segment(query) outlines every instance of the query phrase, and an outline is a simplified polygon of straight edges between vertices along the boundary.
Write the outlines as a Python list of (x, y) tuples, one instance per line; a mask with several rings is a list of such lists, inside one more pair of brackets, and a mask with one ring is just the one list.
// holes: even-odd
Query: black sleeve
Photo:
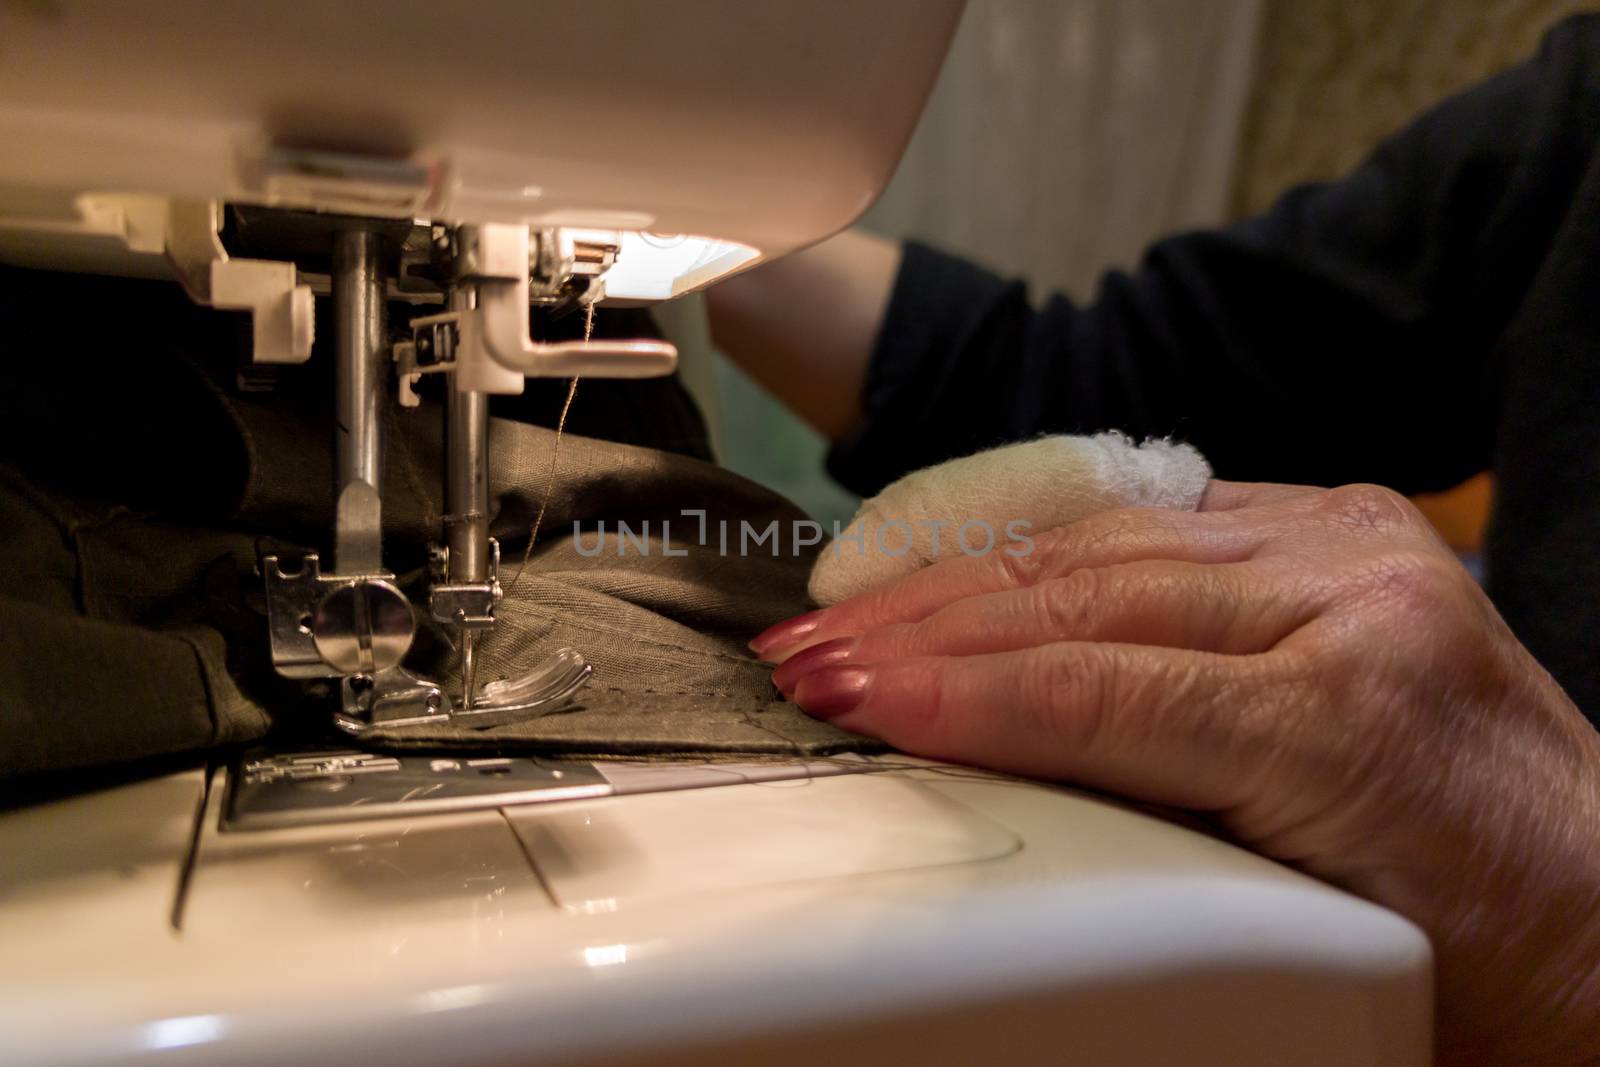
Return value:
[(863, 422), (828, 457), (835, 478), (867, 494), (909, 470), (995, 444), (1047, 433), (1122, 429), (1138, 437), (1175, 435), (1199, 446), (1222, 477), (1321, 484), (1376, 480), (1410, 492), (1447, 487), (1488, 466), (1494, 438), (1494, 356), (1498, 340), (1534, 279), (1591, 158), (1600, 124), (1583, 100), (1591, 58), (1600, 53), (1600, 17), (1572, 19), (1553, 30), (1536, 58), (1438, 107), (1392, 139), (1342, 181), (1293, 189), (1267, 214), (1224, 229), (1179, 235), (1152, 246), (1136, 272), (1106, 274), (1094, 302), (1080, 306), (1059, 295), (1035, 310), (1022, 285), (918, 244), (908, 245), (866, 379)]

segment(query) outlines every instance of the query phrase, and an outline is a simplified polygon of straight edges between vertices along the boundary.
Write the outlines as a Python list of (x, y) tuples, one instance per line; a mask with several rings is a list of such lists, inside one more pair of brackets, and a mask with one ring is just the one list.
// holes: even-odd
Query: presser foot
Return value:
[(372, 730), (449, 722), (451, 708), (449, 698), (440, 686), (426, 679), (420, 678), (400, 667), (372, 673), (342, 676), (340, 687), (340, 709), (334, 715), (335, 725), (348, 734), (360, 736)]
[(370, 675), (349, 675), (341, 679), (341, 708), (335, 715), (335, 725), (355, 738), (380, 729), (446, 724), (478, 730), (530, 720), (566, 707), (591, 674), (593, 669), (575, 649), (561, 649), (530, 671), (514, 678), (493, 681), (482, 687), (469, 707), (459, 701), (452, 701), (441, 685), (397, 667)]

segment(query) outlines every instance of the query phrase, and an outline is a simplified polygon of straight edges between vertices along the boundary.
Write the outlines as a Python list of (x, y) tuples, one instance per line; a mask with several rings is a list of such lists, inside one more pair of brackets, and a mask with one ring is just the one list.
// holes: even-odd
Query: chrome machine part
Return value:
[[(478, 691), (478, 646), (495, 622), (494, 611), (503, 593), (498, 581), (499, 546), (488, 534), (488, 392), (475, 386), (483, 379), (464, 372), (459, 358), (475, 350), (482, 285), (499, 272), (523, 277), (518, 289), (525, 314), (528, 301), (529, 248), (524, 229), (521, 242), (485, 243), (478, 228), (461, 227), (445, 245), (452, 251), (447, 273), (451, 280), (447, 314), (413, 320), (413, 341), (396, 353), (402, 375), (427, 372), (419, 357), (425, 353), (431, 368), (447, 367), (446, 443), (444, 547), (435, 549), (428, 611), (434, 621), (453, 630), (460, 655), (460, 691), (452, 718), (479, 727), (531, 718), (562, 706), (586, 680), (591, 669), (578, 653), (564, 649), (515, 678), (495, 680)], [(614, 260), (615, 248), (593, 253), (570, 254), (549, 268), (565, 279), (580, 259), (595, 273)], [(592, 273), (575, 292), (585, 293), (596, 275)]]
[(313, 614), (312, 639), (323, 661), (342, 674), (372, 674), (398, 667), (411, 645), (415, 630), (415, 617), (410, 603), (401, 591), (390, 582), (382, 579), (362, 579), (339, 585), (323, 597)]
[(533, 340), (530, 334), (530, 303), (594, 302), (604, 290), (600, 274), (617, 254), (610, 242), (568, 240), (554, 230), (532, 240), (526, 226), (503, 224), (461, 225), (456, 230), (457, 276), (474, 284), (476, 307), (451, 314), (459, 326), (458, 364), (471, 377), (472, 387), (489, 392), (520, 392), (523, 377), (569, 377), (575, 375), (622, 378), (643, 378), (670, 375), (677, 365), (677, 349), (667, 341), (599, 339), (551, 342)]
[[(566, 706), (592, 670), (579, 653), (563, 649), (518, 677), (493, 681), (479, 693), (477, 644), (482, 631), (494, 626), (494, 609), (500, 598), (498, 543), (488, 535), (488, 395), (458, 379), (459, 318), (476, 310), (476, 288), (455, 269), (448, 314), (413, 320), (413, 341), (390, 352), (386, 337), (385, 238), (376, 231), (358, 228), (338, 232), (333, 241), (333, 296), (337, 326), (335, 572), (323, 574), (317, 553), (306, 553), (298, 569), (286, 572), (275, 555), (263, 559), (274, 665), (286, 677), (338, 679), (340, 692), (335, 724), (355, 737), (377, 729), (449, 720), (470, 727), (489, 727), (532, 718)], [(447, 374), (444, 545), (433, 548), (428, 615), (454, 631), (461, 654), (461, 691), (454, 702), (439, 683), (413, 674), (401, 666), (415, 636), (416, 612), (381, 561), (382, 402), (391, 357), (398, 367), (401, 403), (419, 401), (411, 387), (422, 372)]]
[(372, 674), (346, 674), (340, 680), (340, 709), (334, 716), (335, 725), (347, 733), (358, 737), (375, 728), (389, 728), (442, 722), (450, 718), (451, 705), (448, 697), (437, 683), (414, 675), (398, 666)]
[(335, 449), (337, 506), (335, 568), (346, 575), (381, 571), (382, 403), (389, 358), (386, 330), (386, 302), (382, 240), (378, 233), (358, 229), (339, 232), (333, 246), (333, 291), (337, 343)]
[(448, 702), (435, 684), (412, 676), (399, 667), (415, 636), (415, 611), (382, 564), (382, 406), (389, 361), (383, 238), (377, 232), (360, 228), (340, 231), (333, 240), (333, 293), (336, 322), (335, 514), (335, 573), (323, 575), (318, 553), (306, 553), (298, 570), (286, 573), (275, 555), (263, 559), (274, 666), (290, 678), (341, 678), (341, 710), (334, 718), (343, 729), (358, 733), (373, 725), (436, 719), (448, 715)]
[(341, 682), (341, 710), (335, 717), (336, 726), (357, 738), (374, 729), (411, 726), (448, 720), (452, 725), (481, 729), (528, 721), (567, 707), (593, 671), (577, 651), (563, 648), (520, 677), (490, 682), (470, 708), (453, 703), (440, 685), (398, 667), (372, 674), (345, 675)]
[(323, 658), (314, 635), (317, 611), (324, 598), (353, 579), (321, 574), (319, 553), (305, 553), (297, 569), (285, 571), (279, 556), (271, 555), (261, 561), (266, 590), (271, 653), (275, 670), (286, 677), (302, 679), (326, 678), (336, 676), (338, 672)]
[(488, 434), (488, 396), (481, 392), (452, 389), (449, 394), (446, 423), (447, 451), (445, 536), (449, 552), (447, 574), (450, 583), (484, 582), (489, 578), (488, 495), (487, 440)]
[[(497, 551), (488, 535), (488, 395), (482, 391), (460, 388), (454, 371), (448, 375), (446, 411), (445, 531), (445, 584), (434, 588), (429, 607), (436, 619), (456, 629), (461, 657), (460, 709), (469, 711), (475, 702), (477, 665), (476, 650), (477, 630), (493, 626), (493, 609), (500, 596), (497, 574)], [(448, 307), (453, 311), (467, 311), (476, 306), (475, 289), (464, 284), (451, 290)]]
[(602, 773), (590, 763), (553, 761), (523, 756), (397, 755), (345, 750), (276, 753), (259, 750), (245, 753), (230, 773), (223, 808), (222, 830), (246, 831), (496, 807), (611, 795), (615, 790)]

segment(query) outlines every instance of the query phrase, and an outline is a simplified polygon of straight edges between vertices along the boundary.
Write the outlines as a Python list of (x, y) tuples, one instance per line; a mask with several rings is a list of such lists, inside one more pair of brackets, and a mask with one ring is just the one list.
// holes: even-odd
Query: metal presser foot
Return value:
[(439, 685), (398, 668), (370, 676), (346, 676), (341, 683), (341, 708), (333, 719), (339, 728), (357, 737), (372, 729), (401, 727), (446, 721), (455, 726), (482, 729), (530, 720), (566, 706), (593, 670), (576, 650), (562, 649), (533, 671), (516, 678), (487, 683), (472, 704), (453, 703)]
[[(416, 612), (381, 560), (381, 405), (390, 362), (385, 322), (386, 300), (383, 239), (376, 232), (354, 229), (338, 234), (333, 248), (335, 312), (338, 324), (335, 563), (334, 573), (323, 573), (318, 553), (306, 553), (298, 569), (286, 572), (275, 555), (263, 559), (273, 663), (279, 673), (292, 678), (339, 678), (340, 702), (333, 719), (341, 729), (358, 737), (374, 729), (445, 723), (481, 728), (530, 719), (565, 706), (592, 671), (579, 653), (566, 648), (516, 678), (476, 686), (478, 642), (495, 621), (493, 611), (500, 597), (497, 544), (487, 536), (487, 394), (450, 389), (447, 409), (446, 546), (434, 548), (429, 613), (434, 620), (454, 629), (462, 659), (462, 687), (453, 699), (439, 683), (415, 675), (400, 666), (415, 637)], [(452, 293), (451, 306), (471, 306), (471, 292)]]
[(531, 719), (566, 706), (593, 670), (578, 651), (564, 648), (518, 677), (492, 681), (480, 688), (465, 682), (466, 666), (463, 662), (464, 687), (455, 700), (440, 683), (415, 675), (400, 665), (414, 638), (416, 621), (413, 607), (388, 574), (349, 576), (321, 574), (318, 554), (308, 552), (297, 571), (285, 573), (276, 555), (264, 559), (274, 666), (283, 675), (307, 679), (337, 677), (340, 683), (340, 703), (333, 720), (341, 730), (358, 737), (372, 729), (446, 723), (473, 728), (486, 728)]

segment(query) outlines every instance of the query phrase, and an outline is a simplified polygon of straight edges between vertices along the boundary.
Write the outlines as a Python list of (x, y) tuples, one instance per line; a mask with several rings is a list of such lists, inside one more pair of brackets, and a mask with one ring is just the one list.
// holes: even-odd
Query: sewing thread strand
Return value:
[[(568, 389), (557, 422), (551, 458), (543, 493), (518, 570), (504, 591), (508, 594), (515, 588), (528, 564), (554, 490), (562, 438), (566, 421), (578, 387), (579, 375), (570, 379)], [(584, 330), (584, 339), (586, 343), (591, 339), (595, 304), (591, 301), (586, 307)]]

